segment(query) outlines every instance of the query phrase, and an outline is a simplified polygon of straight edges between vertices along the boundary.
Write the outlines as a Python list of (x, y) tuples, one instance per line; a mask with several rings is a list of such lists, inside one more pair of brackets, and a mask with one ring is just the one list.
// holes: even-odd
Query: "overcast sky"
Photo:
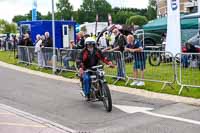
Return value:
[[(0, 19), (4, 19), (10, 22), (11, 22), (13, 17), (16, 15), (23, 15), (27, 13), (28, 13), (28, 11), (32, 9), (32, 6), (33, 0), (0, 0)], [(148, 4), (148, 0), (107, 0), (112, 6), (125, 7), (140, 8), (146, 8)], [(43, 15), (47, 13), (49, 11), (51, 11), (51, 0), (37, 0), (38, 8), (37, 10), (43, 14)], [(79, 8), (79, 7), (82, 3), (83, 0), (69, 0), (70, 2), (73, 6), (75, 10)], [(58, 0), (53, 0), (56, 2), (54, 3), (58, 2)]]

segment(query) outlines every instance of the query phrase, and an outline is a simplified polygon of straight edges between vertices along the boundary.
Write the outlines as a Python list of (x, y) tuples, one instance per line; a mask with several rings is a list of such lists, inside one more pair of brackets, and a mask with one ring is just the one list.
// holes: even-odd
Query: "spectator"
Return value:
[(163, 33), (161, 38), (162, 46), (162, 51), (165, 51), (166, 43), (166, 33)]
[(19, 44), (19, 45), (24, 46), (33, 46), (32, 40), (30, 38), (28, 33), (27, 33), (25, 34), (24, 35), (24, 36), (20, 43)]
[(108, 47), (107, 43), (107, 39), (105, 35), (104, 33), (103, 36), (102, 34), (99, 40), (99, 47), (102, 48), (107, 48)]
[(51, 66), (52, 66), (52, 61), (51, 61), (53, 54), (53, 50), (52, 49), (53, 45), (52, 40), (49, 34), (49, 32), (45, 32), (45, 36), (44, 34), (45, 38), (43, 42), (44, 42), (44, 45), (45, 49), (43, 50), (45, 55), (45, 64)]
[(70, 50), (68, 52), (63, 58), (64, 67), (67, 69), (70, 69), (69, 62), (69, 61), (74, 59), (75, 61), (75, 55), (76, 57), (75, 53), (76, 55), (75, 51), (71, 50), (75, 48), (74, 40), (71, 40), (70, 43)]
[[(183, 67), (187, 68), (190, 64), (191, 67), (196, 67), (197, 66), (197, 62), (198, 56), (196, 55), (183, 55), (183, 57), (181, 58), (183, 65)], [(190, 43), (186, 43), (186, 52), (189, 53), (197, 53), (198, 52), (196, 48)]]
[[(107, 48), (103, 50), (103, 52), (108, 51), (120, 51), (121, 53), (122, 54), (123, 54), (124, 48), (126, 44), (126, 40), (123, 34), (121, 34), (119, 30), (116, 28), (114, 29), (112, 30), (114, 31), (112, 31), (115, 37), (115, 38), (114, 42), (112, 46)], [(124, 63), (121, 59), (120, 57), (116, 57), (117, 67), (117, 79), (120, 80), (121, 78), (125, 78), (125, 70)]]
[(45, 32), (45, 38), (44, 43), (44, 47), (53, 47), (52, 39), (50, 37), (49, 32)]
[(70, 40), (70, 49), (73, 49), (75, 46), (74, 40)]
[(111, 41), (111, 38), (109, 34), (108, 36), (108, 32), (105, 32), (106, 42), (107, 40), (107, 46), (109, 47), (110, 46), (109, 41)]
[(2, 48), (2, 40), (0, 38), (0, 51)]
[(45, 36), (43, 34), (41, 37), (40, 35), (42, 42), (42, 48), (46, 47), (45, 46)]
[(136, 81), (134, 81), (129, 85), (133, 86), (135, 85), (139, 86), (143, 86), (146, 84), (142, 81), (138, 81), (136, 80), (140, 77), (138, 77), (138, 69), (142, 70), (141, 71), (141, 79), (144, 79), (144, 72), (146, 65), (146, 58), (144, 52), (141, 51), (143, 51), (143, 47), (140, 40), (134, 39), (134, 36), (130, 35), (128, 35), (127, 38), (127, 43), (128, 43), (125, 49), (125, 51), (132, 52), (134, 53), (134, 59), (133, 72), (133, 76), (135, 80)]
[(78, 35), (79, 35), (80, 39), (78, 43), (76, 48), (79, 49), (83, 49), (84, 47), (84, 41), (85, 43), (84, 35), (83, 31), (80, 31)]
[(12, 45), (12, 49), (15, 50), (16, 49), (19, 42), (19, 36), (17, 35), (12, 35), (12, 40), (11, 38)]
[(42, 40), (40, 35), (38, 33), (36, 36), (35, 49), (35, 53), (37, 53), (38, 59), (38, 66), (41, 67), (45, 67), (45, 62), (42, 50), (41, 51), (42, 44)]
[[(33, 46), (32, 41), (30, 38), (28, 33), (25, 33), (23, 37), (19, 43), (20, 46)], [(20, 58), (21, 60), (25, 62), (29, 62), (28, 58), (28, 54), (25, 48), (21, 47), (20, 50), (20, 54), (19, 52)]]
[(76, 35), (76, 43), (74, 44), (76, 44), (80, 41), (80, 37), (78, 33)]

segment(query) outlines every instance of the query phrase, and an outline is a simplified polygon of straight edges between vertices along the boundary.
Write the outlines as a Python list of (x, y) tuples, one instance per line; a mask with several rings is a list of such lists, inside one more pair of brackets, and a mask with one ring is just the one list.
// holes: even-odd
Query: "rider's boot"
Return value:
[(89, 93), (86, 98), (86, 101), (90, 101), (91, 100), (90, 95)]

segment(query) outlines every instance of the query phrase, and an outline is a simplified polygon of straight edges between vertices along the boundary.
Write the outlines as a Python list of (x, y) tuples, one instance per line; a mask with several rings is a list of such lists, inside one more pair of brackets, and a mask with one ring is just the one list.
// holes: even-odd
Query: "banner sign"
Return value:
[(166, 51), (168, 51), (172, 53), (173, 55), (177, 55), (176, 54), (181, 52), (181, 35), (180, 18), (180, 1), (178, 0), (167, 0), (167, 32), (166, 47)]

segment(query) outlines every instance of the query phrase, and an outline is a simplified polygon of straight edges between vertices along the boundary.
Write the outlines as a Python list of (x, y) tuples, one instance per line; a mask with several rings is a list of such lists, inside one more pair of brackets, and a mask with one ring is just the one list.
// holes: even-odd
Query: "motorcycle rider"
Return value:
[(79, 71), (81, 78), (82, 85), (84, 93), (84, 94), (87, 98), (88, 102), (90, 99), (90, 91), (91, 85), (90, 72), (84, 72), (85, 70), (90, 69), (94, 66), (98, 65), (100, 60), (111, 67), (114, 67), (113, 63), (103, 56), (102, 52), (96, 47), (96, 43), (94, 39), (92, 37), (88, 37), (85, 41), (85, 46), (83, 50), (81, 51), (80, 58), (80, 66)]

